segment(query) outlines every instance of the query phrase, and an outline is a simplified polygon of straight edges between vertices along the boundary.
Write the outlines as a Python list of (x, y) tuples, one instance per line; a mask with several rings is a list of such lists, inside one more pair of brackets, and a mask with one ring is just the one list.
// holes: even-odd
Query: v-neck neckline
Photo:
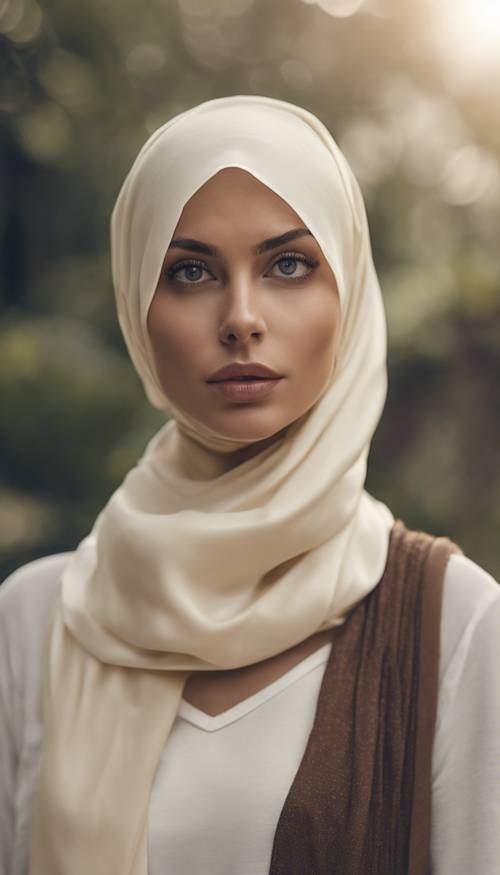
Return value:
[(178, 710), (178, 717), (190, 723), (200, 729), (211, 732), (221, 729), (240, 719), (248, 714), (318, 666), (328, 661), (332, 646), (332, 642), (330, 641), (306, 657), (274, 681), (259, 690), (255, 693), (220, 713), (215, 715), (211, 715), (203, 711), (182, 698)]

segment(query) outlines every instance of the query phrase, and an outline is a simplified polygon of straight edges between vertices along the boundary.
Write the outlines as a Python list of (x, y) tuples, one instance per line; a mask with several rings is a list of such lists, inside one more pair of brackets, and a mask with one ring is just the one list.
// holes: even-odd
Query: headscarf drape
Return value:
[[(376, 586), (384, 570), (393, 518), (389, 509), (367, 493), (364, 487), (369, 446), (386, 397), (386, 326), (380, 290), (372, 258), (367, 220), (361, 191), (345, 159), (326, 127), (312, 113), (290, 103), (261, 96), (240, 95), (207, 101), (169, 120), (147, 140), (123, 183), (111, 217), (111, 255), (118, 316), (128, 350), (151, 402), (171, 415), (109, 501), (67, 565), (47, 645), (42, 698), (44, 729), (32, 846), (30, 875), (147, 875), (147, 830), (149, 797), (159, 759), (175, 719), (184, 684), (191, 671), (237, 668), (271, 657), (319, 631), (341, 623), (348, 610)], [(167, 249), (185, 202), (219, 170), (231, 166), (244, 168), (291, 205), (315, 237), (337, 280), (341, 312), (336, 357), (327, 385), (310, 410), (292, 423), (276, 443), (229, 470), (224, 460), (228, 452), (246, 444), (216, 433), (175, 407), (164, 394), (156, 370), (145, 322)]]

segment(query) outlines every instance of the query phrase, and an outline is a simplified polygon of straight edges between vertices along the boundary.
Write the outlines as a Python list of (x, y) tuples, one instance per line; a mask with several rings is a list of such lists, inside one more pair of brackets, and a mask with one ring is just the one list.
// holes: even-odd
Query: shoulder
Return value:
[(460, 554), (452, 554), (449, 558), (444, 577), (443, 598), (441, 622), (441, 649), (440, 682), (449, 692), (456, 687), (463, 673), (472, 659), (480, 665), (491, 661), (494, 652), (500, 653), (500, 586), (490, 574), (470, 559)]
[(469, 558), (463, 554), (453, 553), (449, 558), (445, 573), (445, 595), (448, 599), (452, 599), (456, 604), (461, 603), (468, 607), (484, 605), (494, 601), (500, 591), (498, 583), (492, 575)]
[(470, 638), (479, 624), (483, 623), (490, 614), (494, 615), (500, 608), (500, 587), (495, 579), (486, 571), (466, 556), (454, 552), (449, 558), (444, 577), (442, 619), (442, 634), (444, 650), (452, 655), (460, 644), (464, 644), (464, 638)]
[(35, 560), (21, 567), (7, 577), (0, 587), (0, 673), (10, 672), (10, 682), (21, 690), (36, 682), (45, 637), (60, 589), (62, 572), (73, 553), (69, 552), (49, 556)]
[(72, 552), (63, 553), (50, 555), (30, 562), (22, 566), (7, 577), (0, 587), (0, 616), (12, 622), (20, 621), (35, 617), (50, 609), (59, 591), (61, 575), (72, 554)]

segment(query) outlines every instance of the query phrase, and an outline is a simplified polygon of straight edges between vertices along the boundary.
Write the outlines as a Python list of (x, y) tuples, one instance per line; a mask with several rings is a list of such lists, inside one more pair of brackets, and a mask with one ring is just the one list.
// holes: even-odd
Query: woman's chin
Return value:
[(210, 428), (223, 438), (239, 441), (243, 441), (249, 444), (261, 444), (265, 442), (271, 443), (278, 439), (282, 433), (284, 434), (290, 422), (281, 420), (275, 422), (266, 424), (265, 426), (261, 423), (230, 423), (218, 421), (210, 425)]

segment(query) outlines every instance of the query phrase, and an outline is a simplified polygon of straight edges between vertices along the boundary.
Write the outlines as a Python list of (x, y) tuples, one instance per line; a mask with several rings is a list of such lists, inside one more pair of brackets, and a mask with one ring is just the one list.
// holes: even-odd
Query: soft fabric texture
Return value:
[[(274, 835), (281, 810), (305, 750), (330, 645), (325, 646), (272, 683), (223, 714), (211, 717), (183, 701), (162, 753), (153, 784), (148, 817), (149, 875), (268, 875)], [(442, 615), (438, 715), (433, 752), (432, 776), (431, 875), (497, 875), (500, 852), (499, 810), (500, 800), (500, 685), (497, 678), (500, 661), (500, 587), (488, 573), (460, 554), (451, 555), (445, 574)], [(72, 554), (46, 556), (17, 569), (0, 588), (0, 875), (26, 875), (32, 827), (32, 807), (43, 732), (39, 698), (42, 648), (53, 607), (60, 591), (60, 577)], [(305, 664), (314, 661), (316, 668), (300, 678)]]
[[(43, 690), (44, 733), (30, 875), (147, 875), (146, 822), (151, 788), (159, 758), (175, 718), (184, 684), (191, 671), (235, 668), (272, 657), (318, 631), (342, 623), (348, 610), (376, 587), (385, 566), (393, 518), (389, 509), (364, 491), (367, 455), (386, 395), (386, 329), (380, 291), (372, 259), (366, 214), (358, 184), (328, 130), (314, 115), (292, 104), (260, 96), (237, 96), (208, 101), (172, 119), (152, 135), (139, 154), (122, 186), (112, 217), (112, 265), (119, 320), (131, 356), (153, 404), (173, 414), (108, 503), (64, 572), (60, 599), (48, 641)], [(339, 342), (329, 379), (313, 408), (289, 426), (281, 440), (242, 464), (227, 470), (226, 453), (251, 441), (234, 441), (213, 432), (169, 404), (156, 375), (145, 323), (166, 251), (185, 203), (204, 182), (228, 165), (245, 169), (287, 201), (313, 233), (336, 277), (341, 307)]]
[(392, 530), (387, 564), (380, 584), (351, 611), (345, 623), (332, 631), (332, 649), (319, 694), (314, 723), (303, 757), (283, 807), (275, 835), (269, 875), (328, 875), (335, 871), (347, 875), (429, 875), (432, 759), (438, 687), (441, 615), (444, 575), (450, 554), (463, 552), (447, 538), (434, 538), (424, 532), (410, 531), (397, 519)]

